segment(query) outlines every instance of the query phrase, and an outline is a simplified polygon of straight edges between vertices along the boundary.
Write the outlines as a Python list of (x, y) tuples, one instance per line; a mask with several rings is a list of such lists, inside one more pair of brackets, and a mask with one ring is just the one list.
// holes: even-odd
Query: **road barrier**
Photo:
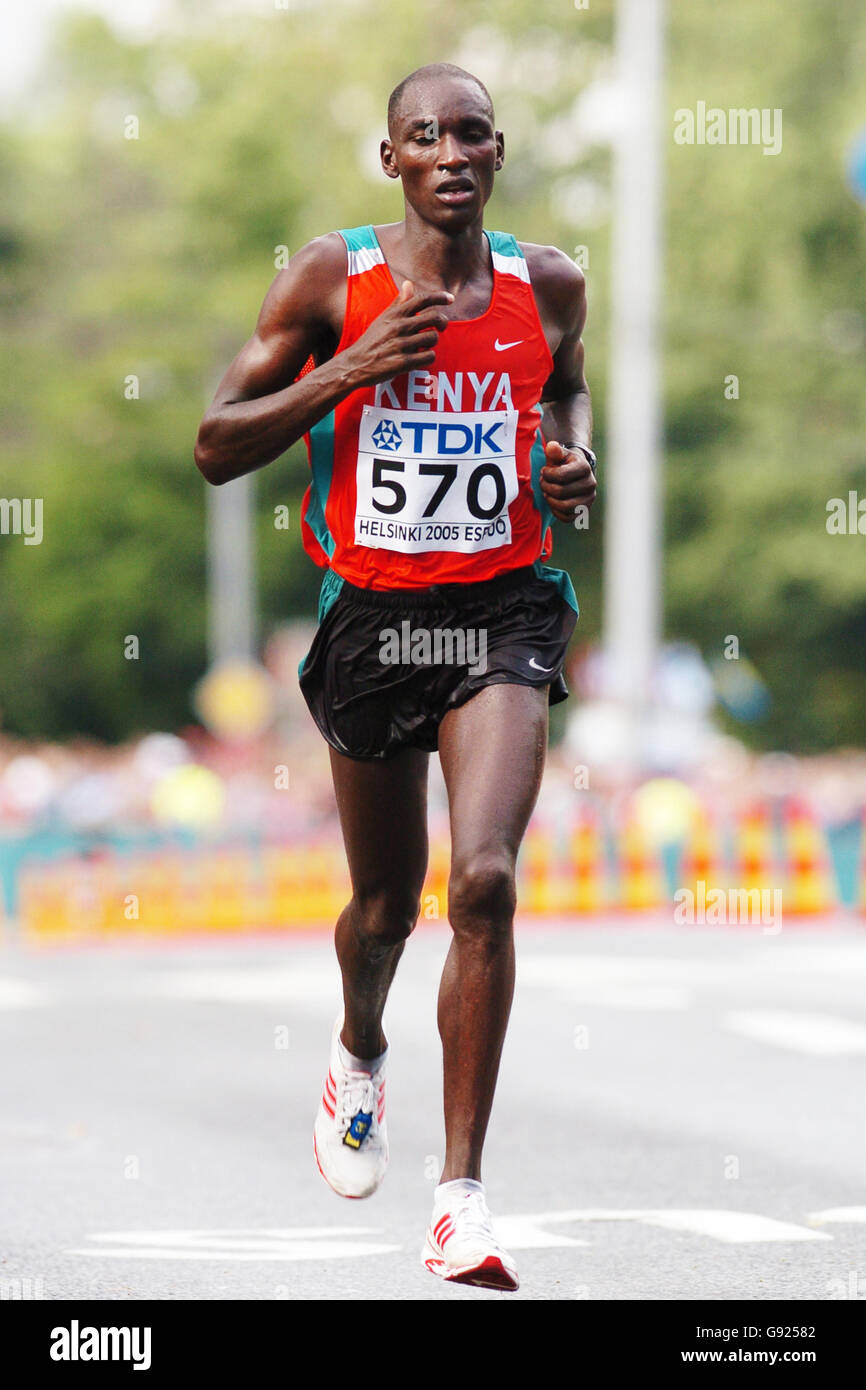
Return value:
[[(301, 843), (171, 846), (138, 852), (110, 850), (23, 863), (18, 874), (18, 923), (24, 938), (46, 942), (150, 934), (241, 933), (332, 926), (350, 896), (348, 873), (340, 837), (332, 832)], [(713, 889), (781, 892), (782, 919), (812, 919), (838, 910), (842, 899), (825, 830), (802, 800), (777, 806), (751, 805), (721, 826), (701, 807), (676, 846), (657, 846), (643, 821), (625, 809), (617, 825), (605, 824), (600, 808), (588, 802), (565, 826), (537, 818), (530, 824), (518, 863), (518, 891), (521, 917), (541, 920), (558, 918), (603, 919), (605, 914), (673, 913), (674, 894), (683, 889), (708, 895)], [(450, 844), (442, 828), (431, 835), (429, 867), (421, 899), (422, 920), (446, 919)], [(855, 904), (866, 914), (866, 820), (865, 816)]]

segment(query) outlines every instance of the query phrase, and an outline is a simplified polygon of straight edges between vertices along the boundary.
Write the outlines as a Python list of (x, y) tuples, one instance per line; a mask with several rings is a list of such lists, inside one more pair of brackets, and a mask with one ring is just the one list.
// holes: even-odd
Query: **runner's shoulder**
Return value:
[(518, 245), (526, 259), (531, 284), (536, 294), (541, 295), (552, 311), (558, 307), (560, 312), (564, 311), (567, 318), (572, 318), (585, 293), (585, 277), (581, 268), (559, 247), (518, 241)]
[(335, 230), (312, 239), (291, 256), (287, 265), (277, 273), (269, 289), (265, 305), (270, 314), (279, 317), (285, 312), (295, 314), (302, 307), (325, 314), (331, 296), (343, 294), (345, 285), (347, 266), (345, 241)]

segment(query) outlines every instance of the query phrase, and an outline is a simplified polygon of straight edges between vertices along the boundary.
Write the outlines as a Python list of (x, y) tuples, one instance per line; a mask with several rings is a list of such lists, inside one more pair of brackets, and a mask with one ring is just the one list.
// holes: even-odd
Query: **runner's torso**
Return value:
[[(441, 335), (431, 367), (352, 392), (305, 435), (312, 473), (302, 512), (304, 546), (314, 560), (362, 589), (426, 588), (434, 584), (475, 582), (546, 559), (551, 550), (550, 514), (540, 490), (539, 475), (545, 459), (540, 428), (542, 390), (554, 366), (542, 327), (523, 254), (511, 234), (485, 231), (492, 258), (493, 290), (487, 311), (472, 320), (451, 319)], [(348, 276), (343, 330), (336, 353), (350, 346), (399, 293), (372, 226), (340, 231), (347, 248)]]

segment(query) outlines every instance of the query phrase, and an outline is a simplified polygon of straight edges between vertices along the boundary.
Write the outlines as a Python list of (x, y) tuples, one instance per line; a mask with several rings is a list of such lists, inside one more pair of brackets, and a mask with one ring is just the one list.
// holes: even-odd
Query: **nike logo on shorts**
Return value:
[(536, 662), (534, 658), (529, 659), (529, 665), (535, 669), (545, 673), (551, 673), (556, 667), (548, 668), (543, 668)]

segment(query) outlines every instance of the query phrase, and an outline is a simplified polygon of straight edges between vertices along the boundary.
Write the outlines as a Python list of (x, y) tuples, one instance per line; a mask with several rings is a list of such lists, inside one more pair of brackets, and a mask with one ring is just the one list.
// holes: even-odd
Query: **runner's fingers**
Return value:
[(412, 353), (425, 352), (436, 347), (439, 339), (438, 331), (430, 330), (425, 332), (400, 338), (399, 349), (405, 353)]
[(580, 500), (595, 496), (597, 488), (596, 480), (592, 477), (562, 484), (553, 481), (548, 477), (542, 476), (541, 485), (546, 497), (567, 502), (569, 499)]
[(426, 314), (420, 315), (399, 325), (398, 331), (401, 336), (405, 336), (435, 328), (437, 332), (441, 332), (447, 326), (448, 320), (443, 314), (431, 312)]
[(568, 523), (574, 522), (581, 509), (589, 509), (592, 504), (592, 499), (588, 499), (582, 502), (564, 504), (560, 502), (550, 501), (548, 504), (553, 515), (557, 520)]
[(582, 457), (573, 457), (571, 461), (558, 465), (552, 465), (543, 469), (542, 476), (554, 480), (559, 484), (568, 484), (575, 481), (595, 478), (588, 460)]
[(451, 304), (455, 296), (449, 292), (440, 291), (421, 294), (417, 293), (403, 302), (394, 301), (399, 313), (404, 316), (412, 316), (431, 307)]
[[(436, 355), (435, 351), (431, 350), (430, 351), (405, 357), (401, 365), (401, 369), (405, 371), (412, 370), (431, 365), (435, 361)], [(428, 395), (427, 390), (423, 394)]]

